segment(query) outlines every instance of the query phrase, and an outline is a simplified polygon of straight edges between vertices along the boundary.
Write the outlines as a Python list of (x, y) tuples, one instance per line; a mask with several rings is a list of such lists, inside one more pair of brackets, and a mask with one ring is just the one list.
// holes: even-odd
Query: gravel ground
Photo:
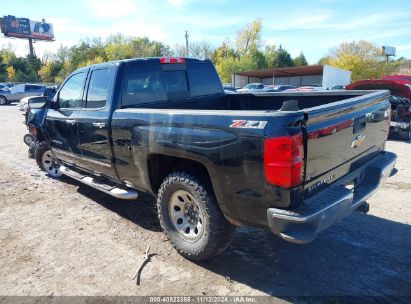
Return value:
[[(209, 262), (196, 264), (181, 257), (172, 248), (161, 231), (156, 216), (153, 199), (143, 194), (137, 201), (118, 200), (67, 178), (56, 180), (49, 178), (37, 168), (34, 160), (27, 158), (27, 148), (21, 140), (26, 131), (21, 113), (13, 106), (2, 106), (0, 112), (3, 122), (0, 132), (0, 295), (55, 295), (113, 296), (154, 295), (271, 295), (273, 300), (290, 301), (296, 296), (374, 296), (386, 300), (411, 295), (411, 142), (389, 141), (386, 148), (398, 154), (397, 173), (369, 200), (370, 210), (369, 214), (355, 213), (322, 233), (314, 242), (306, 245), (294, 245), (283, 241), (266, 231), (249, 228), (239, 228), (232, 246), (220, 256)], [(140, 287), (131, 279), (136, 267), (141, 263), (147, 245), (155, 255), (143, 270)]]

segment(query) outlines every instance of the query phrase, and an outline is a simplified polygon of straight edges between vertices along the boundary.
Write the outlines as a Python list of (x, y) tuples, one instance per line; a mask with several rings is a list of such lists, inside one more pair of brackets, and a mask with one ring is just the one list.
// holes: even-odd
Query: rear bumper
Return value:
[[(273, 208), (267, 209), (267, 215), (268, 223), (273, 233), (290, 242), (303, 244), (314, 240), (318, 233), (347, 216), (359, 206), (376, 191), (381, 184), (389, 177), (395, 165), (397, 157), (394, 153), (389, 152), (385, 152), (380, 155), (356, 170), (340, 179), (320, 192), (305, 200), (303, 204), (298, 208), (292, 211)], [(345, 186), (354, 182), (354, 189), (349, 189)]]

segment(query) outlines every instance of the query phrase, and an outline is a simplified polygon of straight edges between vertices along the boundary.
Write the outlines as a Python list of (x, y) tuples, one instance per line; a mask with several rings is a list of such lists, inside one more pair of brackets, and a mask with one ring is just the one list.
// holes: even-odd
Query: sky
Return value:
[[(2, 1), (0, 15), (11, 15), (37, 20), (44, 18), (53, 25), (56, 41), (52, 42), (38, 42), (34, 44), (36, 54), (41, 58), (45, 52), (54, 52), (61, 45), (71, 46), (83, 39), (94, 37), (105, 37), (111, 34), (121, 33), (127, 36), (146, 36), (151, 39), (161, 41), (173, 47), (176, 43), (185, 44), (184, 31), (189, 30), (189, 41), (206, 41), (216, 47), (228, 39), (234, 44), (237, 32), (246, 24), (258, 18), (262, 19), (262, 39), (265, 44), (281, 45), (290, 52), (292, 56), (297, 56), (300, 52), (304, 53), (309, 63), (313, 64), (341, 42), (364, 39), (372, 42), (379, 46), (386, 45), (395, 46), (397, 50), (397, 57), (411, 58), (411, 0), (312, 0), (308, 1), (260, 0), (249, 1), (237, 0), (120, 0), (63, 0), (53, 0), (31, 1), (25, 0)], [(28, 40), (6, 38), (0, 33), (0, 47), (11, 44), (18, 55), (28, 54)]]

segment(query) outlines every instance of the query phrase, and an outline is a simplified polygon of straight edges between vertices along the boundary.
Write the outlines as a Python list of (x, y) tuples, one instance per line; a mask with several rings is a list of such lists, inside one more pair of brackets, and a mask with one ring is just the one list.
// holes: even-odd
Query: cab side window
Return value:
[(179, 70), (163, 71), (159, 65), (155, 65), (146, 67), (142, 69), (131, 69), (127, 72), (123, 92), (122, 106), (139, 105), (154, 102), (159, 102), (181, 98), (188, 94), (188, 88), (186, 72), (185, 70)]
[(99, 108), (104, 108), (106, 104), (109, 90), (111, 74), (108, 68), (101, 69), (92, 71), (88, 88), (86, 108), (98, 109)]
[(83, 104), (82, 99), (85, 81), (87, 74), (86, 72), (80, 72), (70, 77), (66, 82), (61, 89), (59, 93), (59, 97), (58, 102), (60, 108), (82, 108)]

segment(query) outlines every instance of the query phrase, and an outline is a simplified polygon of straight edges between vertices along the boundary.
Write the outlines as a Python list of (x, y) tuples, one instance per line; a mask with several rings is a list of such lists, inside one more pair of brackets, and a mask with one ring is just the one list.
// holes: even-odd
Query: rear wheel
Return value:
[(236, 228), (226, 220), (218, 206), (214, 197), (214, 193), (208, 185), (197, 178), (184, 172), (174, 172), (165, 179), (160, 187), (158, 195), (157, 204), (159, 219), (165, 234), (180, 254), (191, 260), (200, 261), (214, 257), (226, 249), (230, 245)]
[(52, 177), (60, 177), (62, 174), (60, 170), (60, 165), (58, 161), (53, 155), (48, 145), (44, 142), (38, 145), (36, 149), (35, 156), (36, 161), (39, 167)]

